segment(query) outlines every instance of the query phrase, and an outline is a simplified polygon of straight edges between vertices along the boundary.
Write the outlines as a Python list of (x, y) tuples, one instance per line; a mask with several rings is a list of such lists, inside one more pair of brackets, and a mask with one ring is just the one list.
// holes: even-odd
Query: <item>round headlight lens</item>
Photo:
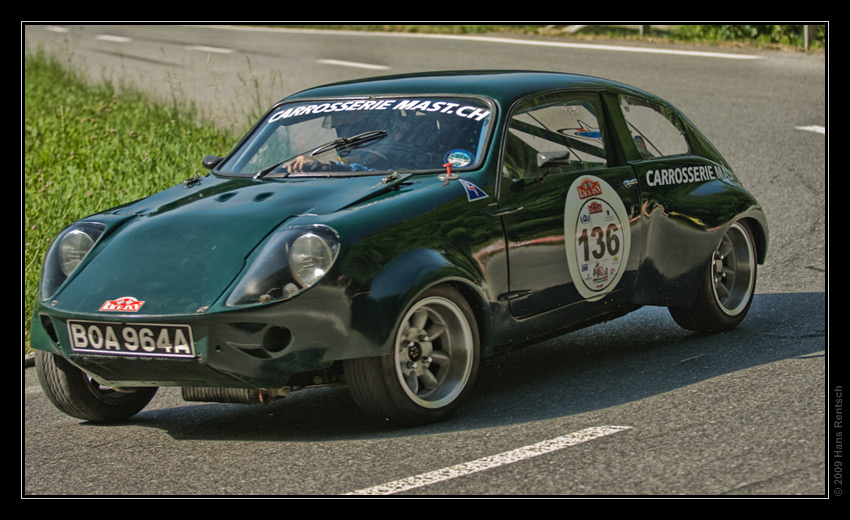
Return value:
[(75, 224), (63, 230), (50, 247), (45, 259), (40, 287), (41, 298), (46, 299), (50, 297), (57, 291), (59, 287), (79, 266), (87, 255), (92, 249), (105, 229), (104, 224), (84, 221)]
[(57, 250), (59, 266), (63, 274), (67, 277), (73, 272), (94, 245), (94, 238), (80, 229), (74, 229), (64, 235), (58, 245), (58, 250)]
[(289, 255), (291, 272), (296, 281), (304, 287), (309, 287), (316, 283), (330, 268), (334, 261), (334, 254), (330, 244), (325, 239), (314, 233), (306, 233), (295, 240), (291, 247)]

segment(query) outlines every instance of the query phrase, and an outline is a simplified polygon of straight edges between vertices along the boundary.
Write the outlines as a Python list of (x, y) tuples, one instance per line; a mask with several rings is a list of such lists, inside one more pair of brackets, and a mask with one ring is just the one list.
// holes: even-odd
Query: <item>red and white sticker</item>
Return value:
[(109, 312), (138, 312), (141, 307), (145, 302), (144, 301), (140, 301), (133, 297), (122, 297), (115, 300), (108, 300), (102, 304), (98, 311)]
[(567, 195), (565, 207), (565, 245), (571, 276), (577, 291), (585, 298), (591, 300), (599, 299), (614, 289), (621, 278), (629, 257), (631, 233), (626, 208), (615, 190), (601, 178), (590, 176), (582, 176), (573, 183)]

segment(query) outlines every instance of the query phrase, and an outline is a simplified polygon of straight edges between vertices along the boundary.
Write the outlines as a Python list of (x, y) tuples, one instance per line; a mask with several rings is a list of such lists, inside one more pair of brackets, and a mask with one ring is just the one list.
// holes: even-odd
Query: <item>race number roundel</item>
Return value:
[(591, 300), (599, 299), (615, 288), (621, 277), (629, 257), (631, 233), (626, 208), (618, 195), (608, 183), (596, 176), (581, 176), (570, 186), (565, 205), (565, 244), (571, 277), (578, 292), (585, 298)]

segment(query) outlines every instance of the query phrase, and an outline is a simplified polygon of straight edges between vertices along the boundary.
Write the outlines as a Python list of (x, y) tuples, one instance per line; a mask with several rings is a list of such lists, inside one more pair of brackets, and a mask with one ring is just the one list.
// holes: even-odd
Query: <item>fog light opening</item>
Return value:
[(265, 334), (263, 341), (263, 347), (267, 352), (274, 353), (278, 353), (284, 350), (290, 345), (292, 338), (292, 333), (288, 328), (273, 326)]
[(40, 315), (39, 317), (43, 328), (46, 333), (50, 339), (53, 343), (58, 344), (59, 340), (54, 327), (52, 319), (48, 316), (44, 315)]

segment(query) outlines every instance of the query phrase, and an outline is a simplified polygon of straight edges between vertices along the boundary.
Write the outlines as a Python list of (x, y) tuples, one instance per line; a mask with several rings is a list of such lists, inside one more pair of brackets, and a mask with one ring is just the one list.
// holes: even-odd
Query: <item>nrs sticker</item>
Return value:
[(138, 312), (141, 306), (146, 302), (140, 301), (133, 297), (123, 297), (115, 300), (108, 300), (102, 304), (98, 311), (113, 312)]

